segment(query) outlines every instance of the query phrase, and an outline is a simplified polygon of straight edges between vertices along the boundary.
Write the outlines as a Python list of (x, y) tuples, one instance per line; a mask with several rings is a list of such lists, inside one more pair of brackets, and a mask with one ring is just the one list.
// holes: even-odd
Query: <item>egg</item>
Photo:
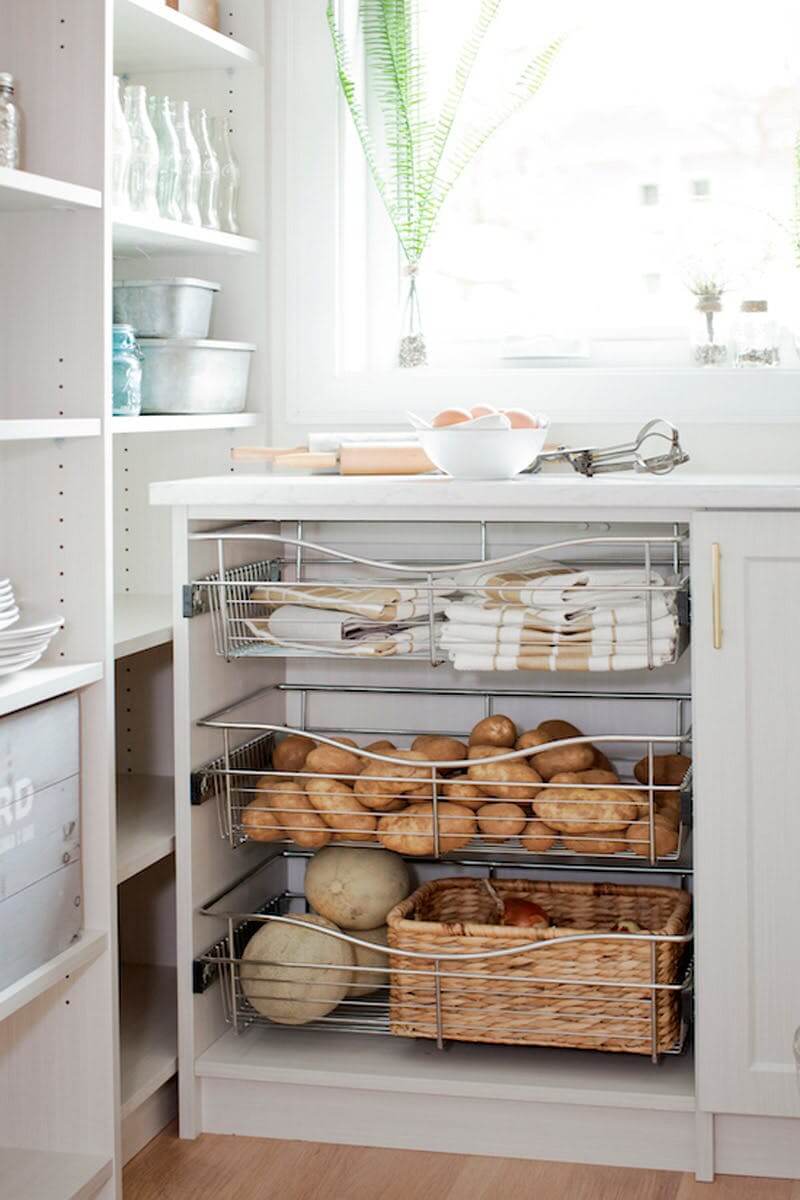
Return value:
[(491, 406), (483, 405), (478, 405), (470, 409), (470, 414), (472, 418), (474, 418), (494, 414), (498, 411)]
[(463, 409), (449, 409), (439, 412), (433, 419), (432, 424), (433, 428), (442, 428), (464, 422), (470, 420), (470, 413)]
[(512, 429), (533, 428), (538, 428), (538, 422), (536, 418), (526, 410), (518, 409), (501, 410), (510, 421)]

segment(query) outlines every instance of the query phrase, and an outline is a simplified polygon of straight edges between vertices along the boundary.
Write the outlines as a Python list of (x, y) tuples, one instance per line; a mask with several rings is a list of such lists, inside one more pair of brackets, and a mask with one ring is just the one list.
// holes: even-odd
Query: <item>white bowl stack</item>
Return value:
[(39, 618), (30, 617), (20, 623), (20, 612), (10, 580), (0, 578), (0, 676), (9, 675), (34, 665), (44, 654), (54, 636), (64, 625), (64, 617)]

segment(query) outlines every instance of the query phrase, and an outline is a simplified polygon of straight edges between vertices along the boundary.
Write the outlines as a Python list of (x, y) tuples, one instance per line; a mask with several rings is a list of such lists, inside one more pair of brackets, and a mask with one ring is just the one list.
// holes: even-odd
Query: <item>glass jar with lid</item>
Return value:
[(14, 77), (10, 73), (0, 72), (0, 167), (19, 168), (21, 164), (22, 116), (15, 95)]
[(764, 300), (744, 300), (741, 305), (741, 309), (734, 333), (735, 349), (735, 362), (737, 367), (766, 367), (780, 365), (780, 355), (777, 323), (768, 315), (768, 302)]
[(724, 366), (728, 360), (728, 348), (727, 333), (723, 321), (723, 312), (720, 294), (700, 294), (694, 310), (690, 337), (691, 343), (692, 359), (695, 365), (703, 367)]
[(137, 343), (133, 326), (126, 324), (114, 324), (113, 332), (113, 416), (140, 416), (142, 403), (142, 354)]

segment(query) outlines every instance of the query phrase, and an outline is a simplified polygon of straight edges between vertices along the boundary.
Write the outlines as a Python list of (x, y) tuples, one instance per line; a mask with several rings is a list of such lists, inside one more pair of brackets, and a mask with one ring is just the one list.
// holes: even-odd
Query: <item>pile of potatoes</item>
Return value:
[[(563, 848), (585, 855), (604, 855), (622, 851), (649, 857), (650, 833), (647, 793), (627, 790), (601, 750), (587, 743), (545, 749), (528, 757), (492, 763), (496, 755), (583, 736), (572, 723), (552, 719), (521, 733), (509, 716), (495, 715), (477, 722), (466, 743), (448, 736), (422, 735), (405, 750), (384, 739), (369, 744), (362, 749), (392, 756), (393, 764), (363, 757), (352, 739), (337, 737), (338, 748), (298, 735), (288, 735), (273, 748), (272, 768), (284, 776), (264, 775), (258, 782), (256, 795), (242, 812), (242, 829), (252, 841), (291, 840), (303, 848), (318, 849), (335, 841), (375, 841), (404, 856), (431, 857), (437, 852), (433, 815), (433, 774), (437, 777), (439, 853), (460, 850), (477, 836), (484, 843), (504, 843), (514, 838), (531, 853), (544, 853), (560, 839)], [(655, 756), (656, 809), (653, 828), (657, 858), (677, 850), (680, 819), (679, 787), (691, 761), (682, 755)], [(647, 758), (633, 768), (637, 782), (647, 783)], [(448, 764), (433, 769), (426, 762)]]

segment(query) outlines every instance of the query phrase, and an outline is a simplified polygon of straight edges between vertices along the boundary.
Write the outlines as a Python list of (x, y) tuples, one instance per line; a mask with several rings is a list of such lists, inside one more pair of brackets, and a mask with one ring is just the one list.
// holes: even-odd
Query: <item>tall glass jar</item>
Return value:
[(130, 132), (132, 148), (129, 181), (129, 196), (130, 206), (133, 211), (158, 216), (157, 190), (159, 166), (159, 148), (157, 138), (148, 114), (146, 88), (140, 85), (128, 85), (125, 89), (124, 109)]
[(0, 167), (17, 168), (21, 167), (22, 116), (15, 98), (14, 76), (8, 73), (0, 73)]
[(723, 325), (722, 303), (718, 298), (700, 297), (696, 305), (691, 332), (692, 359), (695, 365), (705, 367), (721, 366), (726, 364), (728, 357), (727, 332)]
[(192, 128), (190, 106), (185, 100), (174, 104), (172, 113), (180, 145), (182, 165), (179, 194), (179, 200), (183, 221), (194, 226), (202, 225), (199, 201), (201, 166), (200, 154)]
[(221, 228), (225, 231), (235, 234), (240, 232), (238, 209), (241, 177), (240, 166), (232, 147), (227, 118), (217, 117), (211, 121), (213, 143), (220, 167), (219, 215)]
[(747, 300), (741, 303), (741, 311), (734, 330), (735, 352), (735, 362), (737, 367), (767, 367), (780, 365), (779, 341), (777, 323), (768, 315), (768, 302), (764, 300)]
[(142, 355), (135, 337), (133, 327), (126, 324), (114, 324), (113, 332), (113, 416), (137, 416), (141, 414), (142, 396)]
[(193, 113), (193, 126), (200, 154), (201, 166), (199, 205), (202, 223), (205, 227), (216, 230), (220, 229), (219, 210), (220, 166), (211, 141), (208, 116), (206, 109), (199, 109)]
[(121, 80), (115, 75), (112, 90), (112, 206), (117, 209), (125, 209), (129, 207), (129, 185), (132, 145), (129, 127), (123, 108), (120, 91)]
[(158, 140), (159, 152), (159, 165), (157, 189), (157, 196), (160, 215), (166, 219), (181, 222), (182, 214), (179, 193), (181, 181), (182, 159), (181, 147), (170, 109), (169, 97), (150, 96), (148, 102), (148, 110)]

